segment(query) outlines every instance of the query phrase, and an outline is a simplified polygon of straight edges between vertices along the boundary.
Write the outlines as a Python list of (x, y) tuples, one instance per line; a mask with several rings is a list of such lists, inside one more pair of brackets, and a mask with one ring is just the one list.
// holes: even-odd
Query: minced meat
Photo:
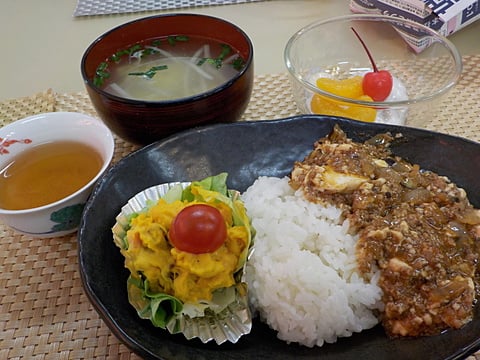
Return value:
[(459, 328), (472, 319), (478, 284), (478, 269), (480, 233), (480, 211), (471, 205), (464, 190), (458, 187), (447, 178), (423, 169), (391, 153), (389, 146), (394, 137), (390, 134), (381, 134), (363, 143), (352, 142), (337, 125), (330, 135), (316, 142), (314, 149), (302, 162), (295, 163), (291, 176), (291, 185), (296, 189), (301, 188), (306, 198), (312, 202), (329, 203), (341, 208), (350, 225), (350, 231), (358, 236), (356, 253), (359, 272), (367, 279), (376, 268), (380, 271), (379, 285), (383, 291), (384, 310), (380, 315), (382, 324), (390, 337), (434, 335), (450, 328)]

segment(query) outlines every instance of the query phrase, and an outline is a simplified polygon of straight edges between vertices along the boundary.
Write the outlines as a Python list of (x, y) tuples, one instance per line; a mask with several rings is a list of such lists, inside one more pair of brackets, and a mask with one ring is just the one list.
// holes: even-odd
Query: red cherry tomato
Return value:
[(369, 96), (375, 101), (383, 101), (390, 95), (393, 85), (393, 79), (391, 74), (386, 70), (375, 71), (366, 73), (363, 79), (362, 86), (364, 94)]
[(182, 251), (197, 254), (214, 252), (225, 242), (227, 235), (227, 230), (225, 221), (219, 210), (212, 206), (205, 204), (195, 204), (186, 207), (179, 212), (173, 221), (169, 233), (169, 238), (174, 247)]

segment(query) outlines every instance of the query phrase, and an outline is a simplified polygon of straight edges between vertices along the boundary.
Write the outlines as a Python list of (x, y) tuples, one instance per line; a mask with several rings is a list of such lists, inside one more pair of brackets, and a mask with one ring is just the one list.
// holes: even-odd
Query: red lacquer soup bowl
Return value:
[(112, 29), (99, 37), (86, 49), (81, 62), (81, 71), (89, 97), (100, 117), (113, 132), (122, 138), (133, 143), (145, 145), (187, 128), (219, 122), (233, 122), (239, 120), (248, 105), (253, 87), (253, 47), (248, 35), (234, 24), (219, 18), (195, 14), (167, 14), (138, 19)]

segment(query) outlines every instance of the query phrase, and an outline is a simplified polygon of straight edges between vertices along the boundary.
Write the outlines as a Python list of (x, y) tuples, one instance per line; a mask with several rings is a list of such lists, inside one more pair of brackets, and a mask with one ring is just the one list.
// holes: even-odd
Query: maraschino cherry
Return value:
[(355, 34), (361, 43), (367, 54), (370, 60), (373, 70), (372, 72), (368, 72), (364, 75), (362, 84), (363, 92), (367, 95), (371, 97), (375, 101), (384, 101), (388, 97), (391, 92), (393, 85), (393, 80), (392, 76), (389, 71), (385, 70), (378, 70), (378, 69), (369, 50), (364, 42), (360, 36), (354, 28), (351, 29)]

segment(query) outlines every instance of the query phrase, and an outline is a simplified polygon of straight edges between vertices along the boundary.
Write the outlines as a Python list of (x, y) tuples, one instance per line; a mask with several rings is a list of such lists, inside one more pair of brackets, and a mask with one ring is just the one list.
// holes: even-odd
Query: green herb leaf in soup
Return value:
[(197, 95), (212, 90), (233, 78), (244, 68), (245, 61), (235, 49), (228, 45), (205, 38), (180, 35), (175, 35), (135, 44), (127, 48), (119, 50), (99, 65), (93, 80), (94, 84), (105, 91), (117, 96), (139, 100), (154, 101), (173, 100)]

